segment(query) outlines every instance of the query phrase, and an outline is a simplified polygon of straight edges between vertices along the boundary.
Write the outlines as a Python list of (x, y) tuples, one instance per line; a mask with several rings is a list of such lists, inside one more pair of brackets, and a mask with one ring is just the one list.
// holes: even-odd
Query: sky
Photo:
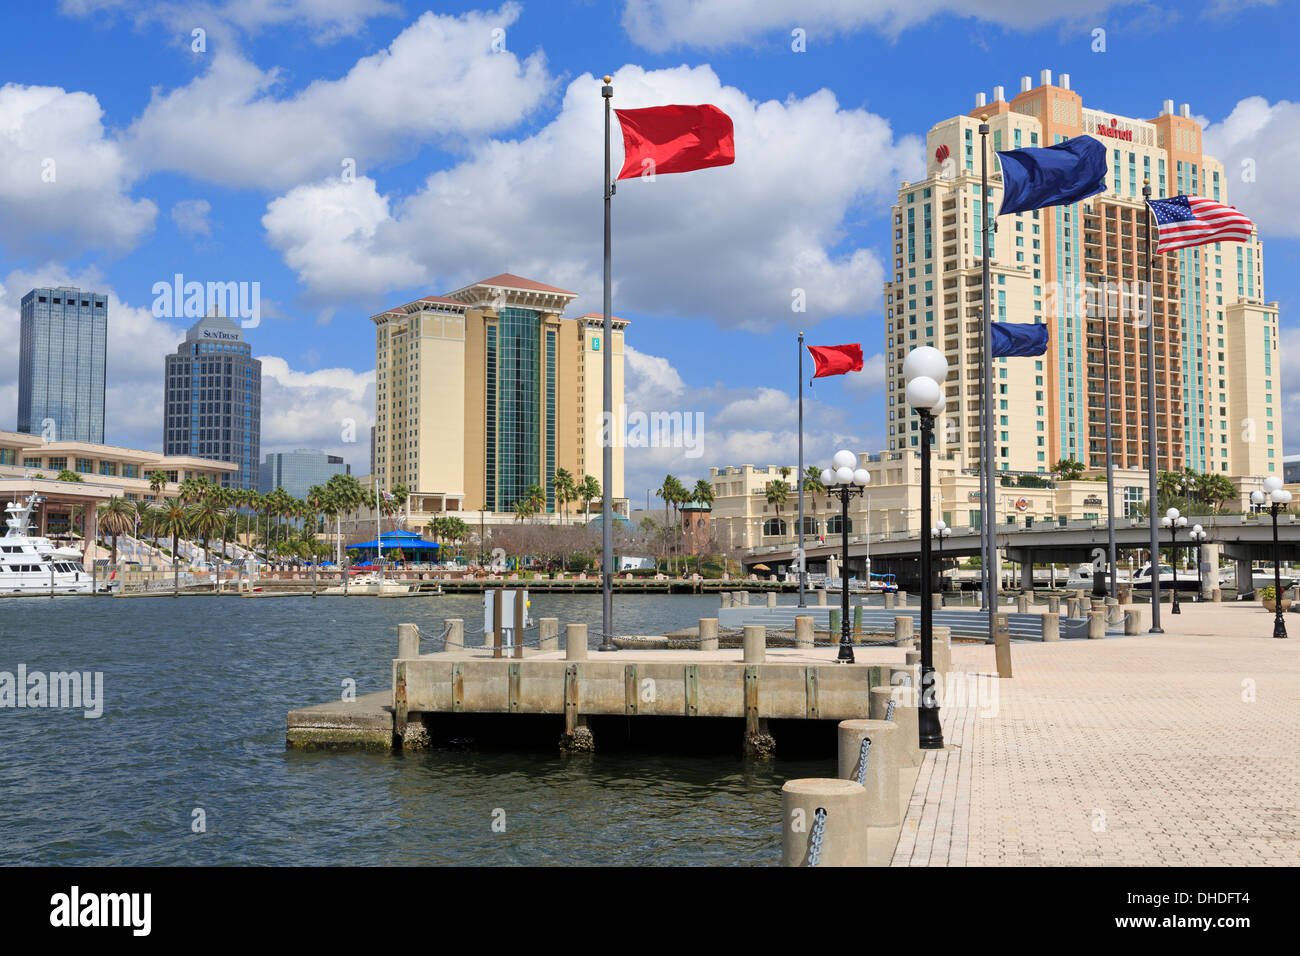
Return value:
[(158, 306), (155, 284), (188, 281), (258, 283), (260, 310), (245, 335), (263, 364), (262, 453), (309, 447), (343, 455), (358, 475), (366, 473), (374, 408), (374, 312), (508, 271), (579, 293), (568, 315), (601, 310), (602, 74), (613, 74), (615, 107), (712, 102), (734, 119), (735, 165), (621, 184), (614, 202), (614, 313), (627, 320), (627, 409), (683, 414), (702, 429), (626, 452), (626, 492), (637, 508), (669, 472), (691, 485), (713, 466), (795, 462), (798, 331), (812, 344), (862, 343), (865, 370), (805, 389), (805, 460), (824, 464), (838, 447), (877, 452), (884, 444), (882, 285), (890, 235), (889, 209), (901, 180), (921, 178), (925, 132), (1001, 84), (1014, 95), (1021, 76), (1068, 72), (1086, 105), (1131, 117), (1155, 117), (1165, 99), (1188, 103), (1228, 173), (1229, 200), (1257, 221), (1265, 247), (1265, 295), (1281, 304), (1285, 446), (1295, 448), (1300, 431), (1300, 388), (1285, 359), (1300, 352), (1300, 104), (1292, 102), (1298, 9), (1292, 0), (1030, 3), (1016, 0), (564, 0), (427, 6), (398, 0), (67, 1), (10, 6), (0, 38), (0, 339), (0, 429), (16, 425), (19, 301), (35, 285), (76, 285), (109, 295), (106, 442), (160, 449), (163, 360), (193, 322)]

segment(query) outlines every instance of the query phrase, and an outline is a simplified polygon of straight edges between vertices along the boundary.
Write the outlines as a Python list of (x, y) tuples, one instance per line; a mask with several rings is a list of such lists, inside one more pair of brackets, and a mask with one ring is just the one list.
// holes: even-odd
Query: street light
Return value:
[(1275, 617), (1273, 638), (1288, 638), (1283, 616), (1280, 580), (1280, 561), (1277, 517), (1279, 509), (1289, 504), (1293, 495), (1282, 487), (1282, 480), (1274, 476), (1268, 476), (1263, 483), (1264, 490), (1251, 492), (1251, 502), (1257, 505), (1263, 505), (1267, 501), (1270, 505), (1273, 535), (1274, 591)]
[[(1171, 537), (1171, 546), (1172, 586), (1171, 613), (1180, 614), (1178, 578), (1178, 551), (1176, 539), (1177, 529), (1187, 526), (1187, 518), (1181, 515), (1177, 508), (1169, 508), (1161, 522), (1162, 526), (1170, 529)], [(1158, 581), (1159, 565), (1158, 556), (1152, 570)]]
[(871, 477), (867, 469), (855, 467), (859, 461), (853, 452), (841, 449), (833, 456), (831, 468), (823, 469), (820, 475), (821, 482), (831, 496), (839, 498), (841, 503), (842, 564), (841, 571), (842, 597), (841, 636), (837, 662), (854, 663), (854, 656), (850, 634), (849, 603), (849, 569), (848, 502), (851, 497), (862, 494)]
[(1208, 537), (1201, 524), (1195, 524), (1188, 535), (1195, 546), (1195, 565), (1197, 580), (1196, 599), (1199, 603), (1203, 598), (1204, 590), (1201, 575), (1201, 547)]
[(942, 385), (948, 373), (948, 363), (941, 351), (929, 346), (923, 346), (910, 352), (903, 363), (906, 403), (918, 413), (921, 433), (921, 531), (920, 535), (922, 600), (920, 612), (921, 632), (921, 699), (918, 712), (919, 746), (923, 749), (942, 749), (944, 745), (934, 684), (933, 651), (933, 619), (931, 561), (931, 539), (925, 530), (931, 527), (931, 501), (930, 448), (935, 418), (943, 412), (946, 402)]
[(943, 549), (943, 540), (952, 535), (952, 529), (946, 525), (946, 524), (941, 518), (931, 530), (932, 537), (938, 542), (939, 548), (939, 581), (941, 597), (944, 591), (943, 583), (944, 561), (942, 553)]

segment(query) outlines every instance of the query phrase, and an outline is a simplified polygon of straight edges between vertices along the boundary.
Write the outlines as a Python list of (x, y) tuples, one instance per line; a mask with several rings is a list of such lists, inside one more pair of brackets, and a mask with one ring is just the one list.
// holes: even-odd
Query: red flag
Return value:
[(616, 179), (636, 178), (645, 173), (660, 174), (683, 172), (734, 163), (735, 157), (732, 120), (729, 116), (712, 105), (670, 105), (643, 109), (616, 110), (624, 136), (625, 162)]
[(816, 369), (813, 378), (847, 373), (851, 371), (861, 371), (863, 367), (863, 359), (860, 344), (847, 344), (834, 346), (806, 346), (816, 362)]

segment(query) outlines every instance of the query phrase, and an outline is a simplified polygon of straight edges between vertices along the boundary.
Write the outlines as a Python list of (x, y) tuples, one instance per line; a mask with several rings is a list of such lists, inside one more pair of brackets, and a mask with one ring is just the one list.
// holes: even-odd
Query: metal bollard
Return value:
[(747, 664), (763, 663), (765, 659), (766, 641), (766, 627), (761, 625), (745, 625), (743, 633), (743, 662)]
[[(886, 742), (886, 738), (898, 735), (902, 730), (893, 722), (857, 719), (840, 721), (838, 728), (838, 774), (840, 778), (856, 781), (865, 788), (866, 821), (869, 826), (893, 826), (901, 821), (898, 778), (900, 767), (896, 761), (897, 749)], [(863, 740), (869, 741), (865, 769), (862, 763)]]
[(560, 648), (558, 634), (559, 628), (559, 623), (557, 618), (540, 618), (538, 623), (539, 651), (556, 651)]
[(588, 628), (586, 624), (567, 624), (565, 634), (565, 641), (566, 659), (570, 661), (583, 661), (588, 659)]
[(814, 644), (814, 618), (810, 616), (796, 616), (795, 621), (795, 639), (796, 647), (805, 648), (812, 648)]
[(1105, 610), (1090, 610), (1088, 613), (1088, 627), (1087, 636), (1089, 640), (1102, 639), (1105, 637)]
[(899, 615), (894, 617), (894, 647), (907, 647), (913, 645), (915, 621), (911, 615)]
[(403, 623), (398, 625), (398, 647), (397, 658), (403, 660), (412, 659), (419, 656), (419, 629), (415, 623)]
[(1046, 613), (1042, 615), (1042, 640), (1045, 642), (1060, 642), (1059, 614)]
[(782, 865), (787, 867), (820, 866), (866, 866), (868, 859), (867, 795), (863, 786), (851, 780), (823, 778), (806, 778), (787, 781), (782, 789)]
[(443, 651), (454, 650), (461, 650), (464, 646), (464, 619), (455, 618), (451, 619), (444, 619), (444, 628), (447, 632), (444, 640)]
[(698, 620), (699, 638), (699, 649), (703, 651), (715, 651), (719, 649), (718, 636), (718, 618), (702, 618)]

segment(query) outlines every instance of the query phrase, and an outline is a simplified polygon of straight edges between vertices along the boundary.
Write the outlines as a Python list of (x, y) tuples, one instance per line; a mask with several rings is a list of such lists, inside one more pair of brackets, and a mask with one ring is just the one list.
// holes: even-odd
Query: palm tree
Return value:
[(804, 477), (804, 484), (805, 494), (809, 496), (812, 507), (815, 527), (817, 510), (816, 505), (816, 496), (827, 491), (821, 480), (820, 471), (814, 466), (806, 466)]
[(767, 503), (775, 507), (779, 528), (781, 525), (781, 509), (788, 501), (790, 493), (790, 487), (786, 481), (781, 479), (775, 479), (767, 483), (765, 490)]
[(525, 496), (530, 508), (531, 514), (536, 514), (542, 512), (546, 505), (545, 495), (539, 484), (533, 484), (528, 486)]
[(1157, 490), (1159, 498), (1168, 501), (1178, 496), (1181, 476), (1175, 472), (1163, 471), (1158, 473), (1157, 480)]
[(64, 468), (59, 473), (55, 479), (58, 481), (77, 483), (81, 483), (84, 481), (79, 474), (68, 469)]
[(164, 472), (156, 470), (146, 476), (149, 483), (149, 486), (156, 500), (165, 488), (167, 483), (167, 477)]
[(1058, 475), (1061, 480), (1072, 481), (1081, 477), (1085, 469), (1083, 463), (1073, 458), (1061, 458), (1052, 467), (1052, 472)]
[(224, 526), (224, 512), (216, 501), (214, 496), (209, 494), (204, 497), (189, 508), (188, 519), (191, 530), (199, 535), (206, 559), (208, 555), (210, 537)]
[(124, 533), (134, 527), (136, 515), (136, 509), (132, 502), (123, 497), (115, 496), (99, 511), (99, 525), (111, 534), (112, 543), (111, 548), (111, 560), (113, 564), (117, 564), (118, 542), (119, 534)]
[(532, 513), (532, 509), (527, 499), (523, 498), (516, 501), (513, 506), (513, 510), (516, 520), (521, 523), (527, 519)]
[(157, 532), (170, 537), (172, 542), (171, 553), (173, 566), (178, 562), (178, 542), (180, 537), (189, 532), (189, 519), (186, 509), (178, 500), (172, 499), (165, 503), (158, 511), (155, 527)]
[(555, 471), (553, 484), (555, 499), (560, 506), (564, 516), (567, 520), (568, 514), (567, 504), (575, 499), (577, 491), (573, 474), (566, 469), (560, 468)]
[(600, 482), (593, 476), (587, 474), (579, 487), (579, 497), (584, 503), (584, 522), (590, 522), (590, 507), (591, 501), (603, 498)]

